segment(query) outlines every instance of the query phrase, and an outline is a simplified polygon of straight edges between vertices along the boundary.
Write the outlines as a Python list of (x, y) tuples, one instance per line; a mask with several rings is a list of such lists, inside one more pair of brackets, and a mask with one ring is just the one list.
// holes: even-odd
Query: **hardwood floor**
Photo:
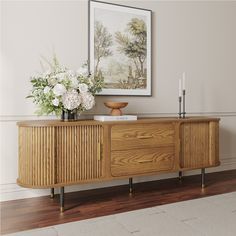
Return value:
[(150, 207), (208, 196), (236, 191), (236, 170), (215, 173), (206, 174), (206, 187), (203, 191), (200, 186), (200, 175), (184, 177), (183, 181), (179, 182), (177, 178), (134, 184), (134, 193), (130, 196), (128, 186), (121, 186), (70, 193), (65, 194), (65, 213), (59, 213), (59, 197), (57, 194), (53, 200), (48, 196), (4, 202), (0, 203), (1, 209), (1, 233), (3, 234), (43, 227), (69, 222), (101, 216), (124, 212), (143, 208)]

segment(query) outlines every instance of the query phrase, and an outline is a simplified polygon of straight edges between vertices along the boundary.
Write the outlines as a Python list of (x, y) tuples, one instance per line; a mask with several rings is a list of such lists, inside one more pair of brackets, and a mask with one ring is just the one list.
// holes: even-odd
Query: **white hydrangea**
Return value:
[(63, 95), (62, 100), (62, 102), (64, 107), (69, 110), (73, 110), (79, 107), (81, 103), (81, 97), (76, 90), (71, 90), (67, 92)]
[(81, 67), (76, 71), (78, 75), (83, 76), (89, 75), (88, 74), (88, 69), (84, 67)]
[(80, 94), (82, 99), (82, 105), (85, 110), (88, 110), (92, 108), (95, 104), (95, 99), (93, 95), (89, 92), (84, 92), (86, 93), (82, 93)]
[(70, 78), (72, 88), (77, 89), (79, 85), (79, 83), (77, 77), (71, 77), (71, 80)]
[(56, 98), (52, 100), (52, 104), (55, 106), (58, 106), (59, 104), (59, 100), (60, 99)]
[(79, 91), (82, 93), (88, 92), (88, 85), (84, 83), (82, 83), (78, 85)]
[(62, 67), (54, 54), (51, 62), (46, 60), (47, 64), (46, 65), (42, 64), (43, 69), (48, 71), (36, 75), (31, 77), (32, 89), (28, 97), (33, 98), (33, 102), (39, 107), (38, 114), (49, 114), (53, 112), (57, 115), (60, 115), (61, 111), (66, 110), (72, 110), (72, 112), (80, 112), (91, 109), (95, 103), (95, 94), (101, 91), (102, 83), (102, 78), (94, 79), (94, 75), (89, 73), (88, 67), (85, 65), (81, 67), (76, 71), (71, 70), (63, 66)]
[(60, 84), (56, 84), (53, 89), (53, 93), (57, 96), (62, 96), (66, 91), (66, 89), (64, 85)]
[(46, 94), (52, 89), (48, 86), (46, 86), (43, 91), (44, 93), (45, 94)]

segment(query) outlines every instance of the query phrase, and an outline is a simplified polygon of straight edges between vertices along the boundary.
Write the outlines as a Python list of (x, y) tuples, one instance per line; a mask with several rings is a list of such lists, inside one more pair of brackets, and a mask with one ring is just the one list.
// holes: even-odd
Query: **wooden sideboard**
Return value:
[(54, 196), (54, 188), (60, 187), (60, 202), (61, 212), (64, 208), (64, 186), (116, 179), (121, 179), (125, 178), (129, 179), (129, 187), (132, 192), (132, 178), (136, 176), (152, 175), (162, 173), (179, 172), (180, 179), (183, 171), (197, 169), (201, 169), (202, 173), (202, 187), (204, 187), (204, 178), (205, 168), (219, 166), (219, 118), (196, 117), (182, 119), (173, 118), (146, 118), (133, 121), (102, 122), (90, 120), (83, 120), (72, 122), (66, 122), (49, 120), (39, 121), (26, 121), (18, 122), (19, 132), (19, 175), (17, 182), (20, 186), (31, 188), (51, 188), (51, 195)]

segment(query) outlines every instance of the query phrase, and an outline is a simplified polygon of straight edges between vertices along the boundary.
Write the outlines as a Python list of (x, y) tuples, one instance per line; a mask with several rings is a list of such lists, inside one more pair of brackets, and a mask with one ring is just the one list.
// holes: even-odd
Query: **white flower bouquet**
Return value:
[(64, 112), (76, 113), (91, 109), (95, 104), (95, 94), (101, 91), (104, 84), (102, 78), (97, 78), (90, 74), (88, 74), (88, 70), (86, 66), (81, 67), (78, 71), (73, 71), (61, 66), (60, 65), (55, 55), (52, 63), (48, 62), (49, 66), (49, 69), (41, 74), (32, 77), (31, 82), (33, 87), (30, 95), (26, 98), (33, 98), (33, 102), (38, 106), (37, 114), (41, 115), (46, 114), (55, 113), (56, 115), (60, 115)]

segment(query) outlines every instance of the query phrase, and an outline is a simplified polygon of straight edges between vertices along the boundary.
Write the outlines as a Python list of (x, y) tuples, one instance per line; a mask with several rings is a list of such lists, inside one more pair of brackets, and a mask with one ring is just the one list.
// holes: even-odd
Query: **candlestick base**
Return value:
[(181, 108), (182, 98), (183, 97), (179, 96), (179, 111), (178, 115), (179, 113), (179, 118), (183, 118), (181, 117), (182, 115)]

